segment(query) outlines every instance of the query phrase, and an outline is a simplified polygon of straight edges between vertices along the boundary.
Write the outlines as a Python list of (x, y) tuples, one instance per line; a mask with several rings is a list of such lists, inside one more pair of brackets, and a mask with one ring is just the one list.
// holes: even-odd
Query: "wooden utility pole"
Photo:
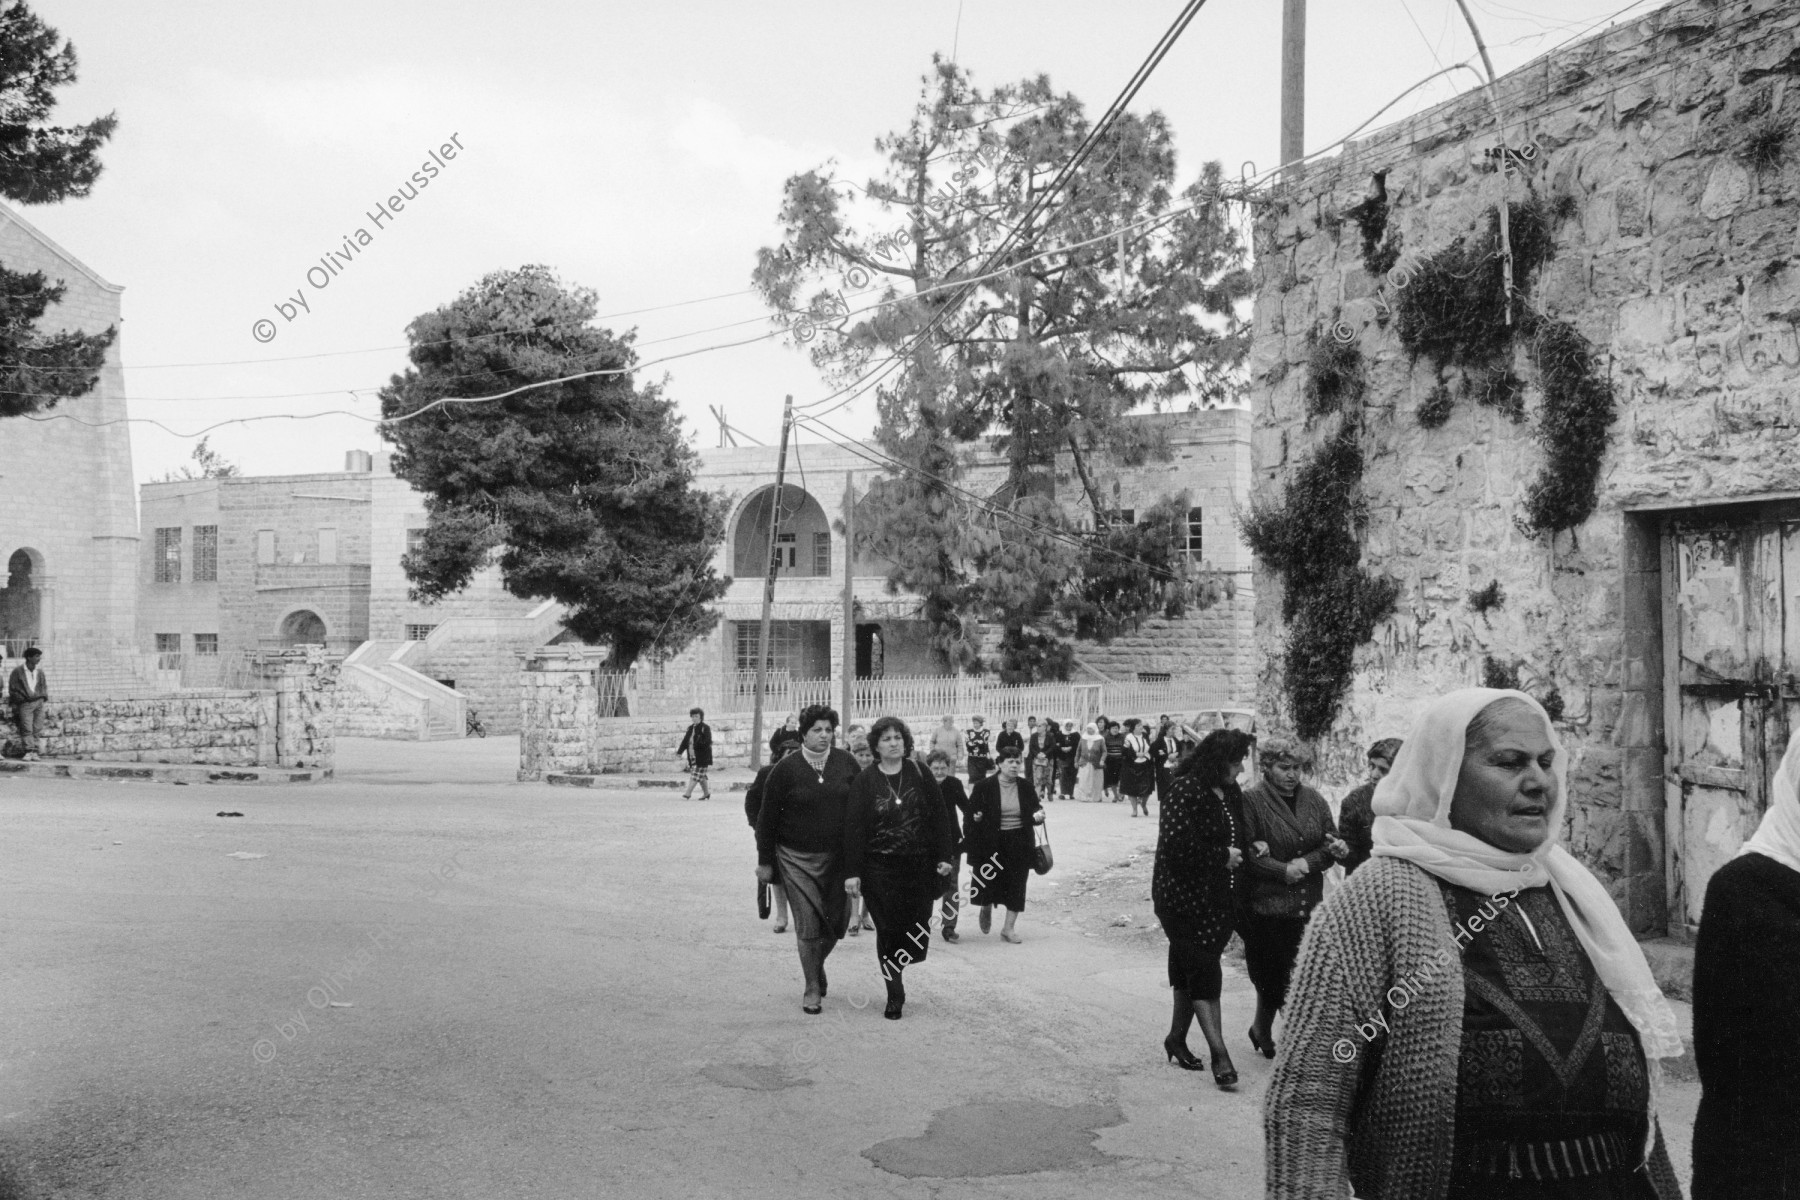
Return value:
[(766, 579), (761, 615), (756, 668), (752, 734), (750, 750), (750, 766), (753, 770), (761, 765), (763, 719), (774, 592), (779, 563), (776, 557), (785, 477), (785, 464), (792, 420), (792, 399), (790, 394), (785, 401), (782, 422), (777, 471), (771, 506)]
[(842, 702), (839, 719), (846, 727), (854, 721), (852, 715), (857, 646), (853, 576), (855, 544), (855, 507), (856, 499), (852, 473), (847, 472), (844, 505), (844, 529), (843, 548), (844, 554), (843, 621), (844, 629), (842, 643), (843, 667)]
[(1304, 140), (1305, 47), (1306, 0), (1284, 0), (1282, 34), (1282, 55), (1280, 155), (1284, 180), (1295, 183), (1303, 176)]

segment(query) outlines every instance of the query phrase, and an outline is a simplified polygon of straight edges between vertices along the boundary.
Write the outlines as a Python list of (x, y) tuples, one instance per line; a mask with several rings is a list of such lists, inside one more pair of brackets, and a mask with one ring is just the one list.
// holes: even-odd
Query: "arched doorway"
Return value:
[(292, 645), (324, 644), (327, 639), (327, 630), (324, 620), (311, 610), (298, 610), (285, 617), (280, 626), (280, 638)]
[(39, 590), (43, 576), (41, 556), (28, 548), (19, 548), (9, 556), (6, 565), (6, 586), (0, 590), (0, 656), (18, 657), (25, 647), (36, 643), (41, 635), (42, 596)]

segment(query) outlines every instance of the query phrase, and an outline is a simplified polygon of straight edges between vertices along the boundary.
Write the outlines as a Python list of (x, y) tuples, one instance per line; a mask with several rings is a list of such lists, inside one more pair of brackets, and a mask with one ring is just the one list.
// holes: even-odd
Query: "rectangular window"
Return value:
[(1203, 557), (1202, 508), (1193, 507), (1188, 510), (1186, 549), (1186, 554), (1191, 560), (1200, 561)]
[(180, 526), (155, 529), (155, 582), (160, 584), (181, 583), (181, 531)]
[(425, 527), (409, 527), (406, 531), (406, 554), (416, 554), (422, 549), (426, 532)]
[(178, 633), (159, 633), (155, 635), (157, 654), (179, 654), (182, 647), (182, 635)]
[(193, 564), (192, 579), (196, 582), (216, 582), (217, 575), (218, 527), (214, 525), (193, 526)]
[(323, 527), (318, 530), (318, 561), (322, 564), (335, 564), (338, 559), (338, 529), (330, 527)]
[(405, 629), (406, 640), (413, 641), (422, 641), (429, 637), (435, 628), (434, 624), (406, 624)]
[(830, 536), (828, 532), (816, 531), (813, 535), (813, 575), (818, 576), (828, 576), (830, 572)]
[[(806, 659), (805, 622), (771, 621), (767, 666), (769, 670), (797, 675), (803, 670)], [(760, 621), (735, 622), (735, 661), (738, 672), (754, 673), (757, 668), (756, 652), (760, 629)]]
[(199, 656), (217, 656), (219, 652), (219, 642), (217, 633), (194, 634), (194, 655)]
[(777, 535), (775, 551), (775, 564), (778, 570), (784, 568), (791, 570), (797, 566), (797, 535), (793, 533), (782, 533)]
[(1136, 672), (1136, 681), (1150, 683), (1162, 683), (1171, 682), (1172, 674), (1168, 672)]
[(271, 565), (276, 562), (276, 544), (275, 531), (271, 529), (264, 529), (257, 532), (256, 552), (257, 556), (256, 560), (258, 564)]

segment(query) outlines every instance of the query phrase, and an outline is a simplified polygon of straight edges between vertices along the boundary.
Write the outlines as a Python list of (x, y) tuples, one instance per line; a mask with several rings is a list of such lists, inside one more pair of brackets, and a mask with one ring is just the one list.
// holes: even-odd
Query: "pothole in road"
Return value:
[(862, 1154), (881, 1169), (903, 1176), (948, 1178), (1020, 1174), (1094, 1166), (1112, 1161), (1094, 1145), (1098, 1130), (1125, 1123), (1117, 1105), (1088, 1104), (1060, 1107), (1035, 1100), (958, 1106), (937, 1112), (923, 1137), (888, 1140), (867, 1149)]
[(771, 1091), (800, 1086), (811, 1086), (812, 1081), (807, 1078), (792, 1076), (780, 1066), (764, 1064), (726, 1063), (708, 1066), (700, 1072), (707, 1078), (723, 1086), (748, 1090)]

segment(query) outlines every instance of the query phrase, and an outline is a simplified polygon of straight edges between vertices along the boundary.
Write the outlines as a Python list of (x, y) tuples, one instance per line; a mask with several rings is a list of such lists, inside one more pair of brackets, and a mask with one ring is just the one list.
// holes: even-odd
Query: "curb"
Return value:
[[(673, 791), (687, 786), (687, 779), (643, 778), (610, 774), (570, 773), (550, 772), (545, 774), (542, 781), (551, 786), (612, 790), (662, 790)], [(734, 781), (726, 787), (712, 789), (715, 795), (725, 792), (742, 792), (748, 790), (748, 781)]]
[(0, 760), (0, 778), (79, 779), (163, 783), (179, 785), (204, 784), (239, 784), (268, 785), (321, 782), (333, 778), (333, 768), (241, 767), (204, 764), (129, 763), (92, 760), (38, 761)]

